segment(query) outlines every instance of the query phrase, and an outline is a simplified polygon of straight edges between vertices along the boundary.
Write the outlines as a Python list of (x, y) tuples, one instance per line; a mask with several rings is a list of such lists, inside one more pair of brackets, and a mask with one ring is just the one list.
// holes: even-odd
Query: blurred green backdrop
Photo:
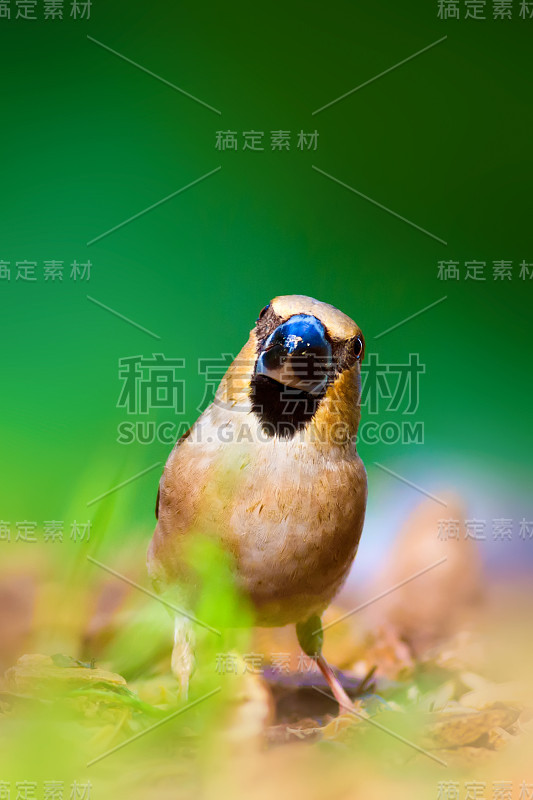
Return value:
[[(533, 281), (519, 278), (520, 262), (533, 262), (531, 234), (531, 136), (530, 53), (533, 20), (519, 18), (517, 2), (512, 20), (442, 20), (434, 2), (294, 2), (287, 4), (134, 2), (93, 0), (90, 19), (44, 20), (39, 4), (36, 21), (17, 19), (14, 0), (11, 19), (0, 19), (3, 61), (1, 239), (0, 259), (11, 263), (11, 280), (1, 280), (3, 344), (2, 440), (5, 465), (0, 516), (5, 520), (93, 519), (93, 535), (112, 543), (135, 535), (140, 557), (151, 533), (159, 467), (92, 507), (87, 502), (168, 456), (169, 444), (117, 443), (117, 426), (127, 417), (117, 404), (121, 388), (117, 361), (131, 355), (185, 357), (186, 407), (179, 420), (193, 422), (206, 387), (196, 360), (239, 351), (261, 307), (275, 294), (302, 293), (333, 303), (356, 319), (367, 337), (367, 350), (388, 364), (403, 363), (415, 352), (426, 367), (416, 419), (424, 422), (424, 444), (360, 444), (370, 477), (369, 538), (387, 535), (376, 521), (385, 503), (397, 517), (401, 505), (421, 498), (372, 465), (376, 461), (433, 491), (449, 485), (464, 494), (477, 516), (528, 517), (531, 392), (529, 322)], [(446, 35), (447, 39), (315, 116), (312, 112)], [(314, 165), (447, 242), (441, 243), (311, 169)], [(91, 245), (87, 242), (220, 166), (218, 172)], [(88, 39), (88, 35), (221, 111), (220, 116)], [(487, 261), (487, 282), (464, 281), (464, 261)], [(266, 131), (264, 152), (242, 151), (241, 132)], [(215, 147), (217, 130), (237, 131), (240, 149), (222, 152)], [(292, 131), (291, 151), (270, 151), (270, 130)], [(317, 151), (301, 151), (294, 145), (298, 131), (319, 131)], [(37, 261), (36, 282), (16, 281), (16, 261)], [(459, 261), (460, 280), (438, 281), (439, 260)], [(71, 280), (68, 267), (73, 260), (92, 263), (90, 282)], [(65, 261), (64, 281), (43, 280), (45, 260)], [(493, 281), (493, 260), (513, 261), (513, 280)], [(89, 295), (158, 335), (157, 340), (86, 299)], [(373, 337), (444, 296), (446, 300), (378, 340)], [(523, 557), (533, 549), (518, 541), (504, 551)], [(172, 421), (174, 412), (165, 409), (147, 419)], [(98, 510), (108, 506), (109, 520), (99, 523)]]

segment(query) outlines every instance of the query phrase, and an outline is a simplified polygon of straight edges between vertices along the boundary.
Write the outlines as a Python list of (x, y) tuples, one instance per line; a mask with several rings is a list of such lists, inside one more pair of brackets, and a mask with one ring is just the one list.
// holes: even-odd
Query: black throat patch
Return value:
[(315, 395), (286, 386), (264, 375), (253, 375), (250, 386), (250, 397), (252, 405), (252, 411), (259, 417), (263, 430), (267, 436), (290, 439), (312, 419), (325, 392)]

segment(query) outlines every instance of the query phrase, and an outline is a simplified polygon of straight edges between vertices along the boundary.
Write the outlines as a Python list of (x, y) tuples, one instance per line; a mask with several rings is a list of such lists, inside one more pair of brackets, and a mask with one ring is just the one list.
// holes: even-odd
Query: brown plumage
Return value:
[[(237, 582), (253, 602), (259, 626), (297, 624), (301, 645), (319, 658), (320, 642), (314, 634), (321, 616), (346, 578), (360, 539), (366, 503), (366, 474), (355, 444), (359, 420), (360, 364), (365, 343), (358, 325), (336, 308), (307, 297), (295, 295), (276, 298), (263, 310), (246, 343), (221, 382), (215, 398), (186, 435), (175, 445), (163, 472), (158, 499), (158, 522), (148, 554), (149, 571), (159, 586), (167, 587), (186, 579), (182, 553), (187, 537), (199, 531), (215, 538), (233, 555)], [(179, 663), (192, 661), (181, 620), (177, 624), (173, 665), (180, 682), (186, 686), (188, 674)]]

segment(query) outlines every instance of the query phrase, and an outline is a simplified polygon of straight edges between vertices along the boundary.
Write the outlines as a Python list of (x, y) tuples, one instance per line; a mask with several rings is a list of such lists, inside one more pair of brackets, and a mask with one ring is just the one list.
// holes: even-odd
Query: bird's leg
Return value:
[(350, 710), (353, 706), (352, 702), (325, 658), (322, 653), (323, 639), (323, 633), (321, 620), (316, 614), (307, 621), (296, 625), (297, 634), (300, 645), (305, 653), (309, 656), (315, 659), (318, 666), (340, 707), (340, 711), (346, 710)]
[(195, 663), (194, 654), (194, 634), (190, 620), (182, 615), (178, 614), (175, 618), (174, 635), (174, 644), (171, 659), (171, 669), (179, 684), (179, 693), (181, 698), (187, 701), (190, 678), (194, 670)]
[(351, 700), (347, 694), (330, 666), (322, 654), (319, 654), (316, 658), (317, 664), (322, 674), (326, 680), (333, 694), (339, 705), (340, 712), (352, 709), (353, 705)]

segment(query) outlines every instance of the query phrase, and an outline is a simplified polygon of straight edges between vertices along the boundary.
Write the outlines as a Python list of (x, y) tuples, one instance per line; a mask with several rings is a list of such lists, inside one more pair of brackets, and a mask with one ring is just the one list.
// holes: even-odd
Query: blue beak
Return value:
[(326, 336), (324, 326), (315, 316), (300, 314), (295, 315), (275, 329), (266, 340), (256, 363), (255, 374), (265, 376), (286, 386), (315, 395), (322, 393), (326, 386), (330, 372), (332, 360), (331, 346)]

